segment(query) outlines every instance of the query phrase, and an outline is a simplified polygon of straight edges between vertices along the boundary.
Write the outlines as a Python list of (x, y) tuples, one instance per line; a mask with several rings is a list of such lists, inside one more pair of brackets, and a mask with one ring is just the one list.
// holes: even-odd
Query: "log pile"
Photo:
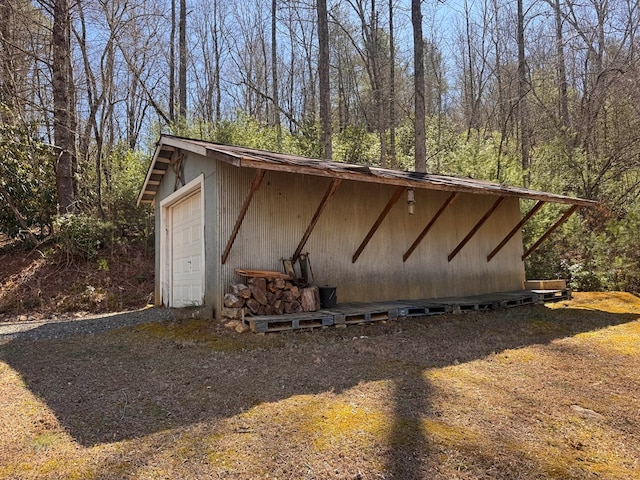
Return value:
[(291, 281), (279, 278), (249, 277), (246, 283), (230, 284), (229, 291), (224, 297), (224, 307), (221, 313), (226, 326), (245, 332), (244, 321), (245, 316), (277, 315), (317, 311), (320, 305), (319, 292), (318, 287), (310, 287), (300, 288)]

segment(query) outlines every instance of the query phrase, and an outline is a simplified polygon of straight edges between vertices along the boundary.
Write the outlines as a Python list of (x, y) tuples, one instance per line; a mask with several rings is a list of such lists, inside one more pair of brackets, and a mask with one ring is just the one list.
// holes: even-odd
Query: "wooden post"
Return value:
[(292, 258), (292, 262), (295, 263), (300, 255), (310, 235), (328, 202), (335, 193), (343, 180), (335, 178), (331, 183), (320, 203), (297, 248)]
[(492, 259), (508, 242), (528, 221), (533, 215), (539, 211), (546, 202), (540, 199), (534, 206), (518, 223), (504, 238), (500, 243), (487, 257), (487, 262), (491, 261)]
[(524, 260), (539, 247), (542, 242), (548, 238), (548, 236), (567, 220), (579, 207), (579, 205), (572, 205), (555, 224), (548, 229), (543, 236), (522, 255), (522, 260)]
[(265, 170), (257, 170), (248, 193), (244, 201), (230, 237), (226, 245), (222, 258), (222, 264), (225, 264), (226, 260), (227, 260), (234, 242), (244, 219), (255, 192), (259, 189), (265, 174)]
[(360, 245), (352, 258), (352, 263), (355, 263), (360, 255), (392, 208), (397, 202), (406, 190), (408, 187), (398, 186), (391, 197), (373, 225)]
[(495, 211), (504, 201), (506, 197), (499, 197), (485, 214), (476, 224), (467, 235), (449, 255), (447, 260), (450, 262), (468, 242)]
[(428, 223), (416, 239), (403, 256), (403, 262), (407, 262), (406, 261), (421, 242), (438, 219), (446, 209), (449, 205), (453, 203), (459, 194), (458, 192), (453, 192), (445, 201), (440, 208)]

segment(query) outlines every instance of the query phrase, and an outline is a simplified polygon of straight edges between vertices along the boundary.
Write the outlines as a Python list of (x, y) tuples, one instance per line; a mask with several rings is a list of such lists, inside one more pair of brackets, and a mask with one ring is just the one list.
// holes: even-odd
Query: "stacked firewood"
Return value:
[(233, 321), (242, 322), (246, 316), (259, 315), (276, 315), (316, 311), (320, 307), (319, 292), (318, 287), (299, 287), (291, 281), (279, 278), (249, 277), (246, 284), (242, 283), (233, 284), (229, 286), (229, 293), (225, 294), (222, 315), (230, 328), (237, 328)]

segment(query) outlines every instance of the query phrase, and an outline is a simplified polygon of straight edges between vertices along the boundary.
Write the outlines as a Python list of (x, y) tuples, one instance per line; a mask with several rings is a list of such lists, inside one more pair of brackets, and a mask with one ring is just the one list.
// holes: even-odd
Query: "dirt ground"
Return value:
[(154, 277), (154, 250), (132, 242), (100, 251), (98, 255), (91, 259), (69, 258), (53, 245), (46, 244), (32, 250), (22, 250), (10, 244), (6, 239), (0, 238), (0, 322), (20, 320), (26, 321), (72, 316), (82, 316), (92, 313), (115, 312), (142, 308), (152, 300)]
[(42, 341), (0, 337), (0, 479), (597, 479), (640, 479), (640, 299), (623, 293), (576, 294), (574, 301), (493, 312), (421, 318), (345, 328), (263, 335), (237, 334), (207, 320), (146, 323), (99, 333)]

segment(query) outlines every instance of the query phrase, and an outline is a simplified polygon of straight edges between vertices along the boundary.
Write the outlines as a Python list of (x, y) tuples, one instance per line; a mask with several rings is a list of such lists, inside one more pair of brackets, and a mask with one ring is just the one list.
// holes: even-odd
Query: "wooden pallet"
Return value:
[(399, 317), (413, 317), (437, 315), (441, 315), (446, 313), (450, 313), (454, 310), (452, 306), (444, 303), (439, 303), (426, 300), (408, 300), (403, 302), (404, 306), (399, 309)]
[(508, 292), (495, 294), (498, 304), (498, 308), (510, 308), (527, 305), (533, 305), (539, 302), (538, 296), (532, 292), (522, 291), (524, 292)]
[(325, 311), (320, 311), (316, 312), (308, 312), (304, 313), (251, 317), (246, 319), (252, 332), (263, 333), (302, 329), (324, 327), (330, 326), (334, 324), (334, 316)]
[(442, 298), (437, 300), (451, 307), (454, 314), (464, 313), (478, 311), (486, 311), (499, 309), (500, 307), (499, 303), (494, 295), (478, 295), (480, 296), (468, 297)]
[(334, 325), (343, 325), (367, 323), (394, 319), (398, 318), (398, 308), (384, 303), (371, 303), (369, 304), (342, 304), (327, 310), (334, 316)]
[(570, 300), (572, 297), (572, 293), (571, 289), (567, 288), (568, 289), (552, 290), (531, 290), (538, 298), (540, 302), (546, 303), (559, 302), (557, 301)]

